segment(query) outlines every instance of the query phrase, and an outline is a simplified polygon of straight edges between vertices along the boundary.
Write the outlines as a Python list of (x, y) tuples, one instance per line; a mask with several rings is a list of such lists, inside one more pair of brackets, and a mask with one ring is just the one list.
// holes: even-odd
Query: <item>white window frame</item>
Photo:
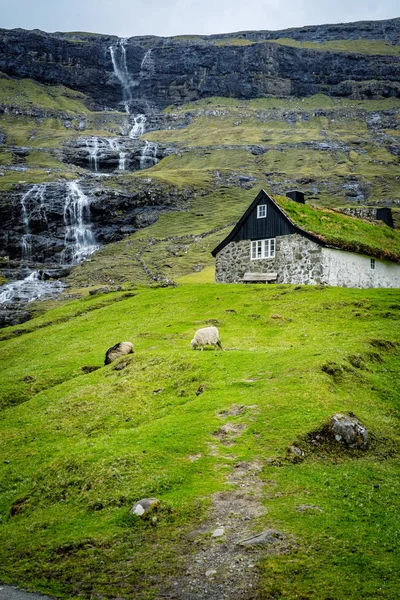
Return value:
[(275, 238), (271, 238), (263, 240), (255, 240), (250, 242), (250, 260), (270, 259), (275, 257)]
[(370, 261), (370, 266), (371, 270), (375, 270), (376, 266), (376, 263), (375, 258), (371, 258)]
[(257, 219), (264, 218), (266, 218), (267, 214), (267, 204), (257, 205)]

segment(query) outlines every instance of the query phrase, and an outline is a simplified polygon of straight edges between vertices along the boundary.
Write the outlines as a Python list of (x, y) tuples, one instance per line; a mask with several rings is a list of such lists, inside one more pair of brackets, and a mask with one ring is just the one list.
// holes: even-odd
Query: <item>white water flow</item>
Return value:
[(146, 169), (151, 167), (155, 165), (158, 161), (157, 156), (158, 146), (156, 143), (145, 140), (145, 144), (142, 150), (142, 153), (140, 159), (140, 169)]
[(127, 153), (121, 151), (119, 154), (119, 170), (124, 171), (126, 170), (126, 160)]
[(40, 271), (34, 270), (28, 276), (21, 280), (15, 281), (0, 287), (0, 305), (5, 304), (10, 304), (18, 302), (23, 303), (28, 303), (41, 297), (50, 295), (60, 291), (65, 287), (60, 281), (46, 281)]
[(30, 222), (32, 213), (36, 211), (36, 219), (47, 223), (46, 205), (45, 194), (47, 187), (47, 183), (33, 185), (21, 198), (21, 209), (24, 228), (24, 233), (21, 240), (21, 257), (23, 261), (31, 260), (32, 248), (32, 238)]
[(98, 245), (96, 245), (94, 236), (91, 230), (90, 217), (90, 200), (83, 192), (76, 181), (66, 183), (67, 191), (64, 208), (64, 217), (65, 233), (64, 242), (65, 248), (61, 256), (62, 264), (69, 265), (74, 265), (80, 262), (98, 249)]
[(98, 166), (99, 160), (98, 156), (99, 146), (99, 142), (98, 137), (93, 137), (86, 140), (86, 146), (88, 151), (89, 157), (89, 165), (90, 169), (92, 169), (96, 172), (98, 172)]
[(109, 47), (114, 73), (122, 86), (123, 94), (123, 101), (127, 113), (129, 114), (129, 103), (132, 99), (132, 95), (131, 91), (132, 81), (127, 68), (126, 49), (127, 38), (121, 38), (116, 45)]
[(141, 65), (141, 70), (150, 70), (152, 66), (152, 62), (151, 55), (152, 51), (150, 48), (145, 54), (142, 60)]
[[(80, 188), (77, 181), (65, 183), (65, 202), (63, 214), (65, 227), (64, 248), (61, 257), (62, 264), (68, 266), (75, 265), (98, 249), (91, 229), (90, 218), (90, 201)], [(11, 282), (0, 287), (0, 305), (4, 304), (27, 303), (42, 297), (50, 295), (60, 291), (64, 288), (64, 284), (58, 281), (49, 281), (49, 275), (42, 271), (34, 270), (27, 266), (23, 267), (26, 275), (23, 279)], [(45, 183), (32, 186), (20, 199), (22, 221), (25, 232), (22, 237), (21, 244), (21, 260), (22, 266), (28, 261), (33, 261), (32, 244), (35, 236), (31, 232), (31, 225), (33, 221), (47, 222), (47, 212), (52, 210), (51, 201), (54, 191), (46, 200), (46, 191), (52, 183)]]
[(121, 151), (120, 145), (118, 140), (113, 138), (107, 138), (107, 141), (109, 145), (111, 150), (118, 152), (119, 156), (119, 164), (118, 166), (119, 170), (123, 171), (127, 170), (127, 157), (128, 153), (122, 150)]
[(147, 119), (145, 115), (143, 114), (137, 114), (134, 118), (133, 125), (130, 131), (129, 136), (131, 138), (137, 138), (144, 134), (145, 132), (145, 127)]

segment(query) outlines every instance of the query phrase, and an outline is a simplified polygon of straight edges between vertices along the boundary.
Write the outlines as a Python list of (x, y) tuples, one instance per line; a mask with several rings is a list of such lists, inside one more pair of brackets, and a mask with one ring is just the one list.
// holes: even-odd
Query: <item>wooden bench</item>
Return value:
[(276, 281), (277, 277), (277, 273), (254, 273), (248, 272), (244, 274), (243, 278), (238, 280), (244, 283), (268, 283), (274, 281)]

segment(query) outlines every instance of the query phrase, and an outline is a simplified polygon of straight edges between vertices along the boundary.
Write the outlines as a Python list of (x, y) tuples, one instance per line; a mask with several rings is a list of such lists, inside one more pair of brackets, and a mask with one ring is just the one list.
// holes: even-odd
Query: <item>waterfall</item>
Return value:
[(118, 166), (119, 170), (125, 171), (126, 170), (127, 162), (127, 152), (121, 150), (119, 143), (117, 139), (107, 138), (107, 141), (110, 147), (110, 149), (119, 153), (119, 164)]
[(132, 83), (127, 67), (126, 48), (127, 39), (122, 37), (115, 46), (111, 46), (109, 47), (114, 73), (122, 86), (123, 94), (123, 102), (128, 115), (129, 113), (129, 103), (132, 99), (131, 87)]
[(23, 261), (28, 261), (31, 259), (32, 249), (32, 237), (30, 233), (26, 233), (22, 236), (21, 243), (21, 257)]
[(30, 229), (29, 215), (26, 203), (27, 199), (31, 192), (35, 188), (31, 188), (27, 193), (22, 196), (21, 201), (22, 218), (25, 232), (21, 240), (21, 254), (22, 260), (30, 260), (31, 256), (32, 248), (32, 243)]
[(142, 60), (141, 65), (141, 71), (144, 70), (151, 70), (152, 66), (153, 66), (153, 62), (151, 58), (152, 49), (149, 49), (145, 54)]
[[(75, 264), (88, 256), (97, 249), (91, 229), (90, 222), (90, 201), (80, 188), (77, 181), (65, 183), (65, 197), (63, 215), (65, 229), (63, 259), (63, 264)], [(20, 201), (24, 231), (21, 242), (21, 256), (23, 260), (32, 260), (32, 242), (34, 238), (31, 232), (31, 221), (47, 223), (47, 211), (52, 210), (51, 202), (46, 199), (46, 193), (50, 186), (56, 184), (44, 183), (32, 186), (22, 197)]]
[(119, 156), (119, 170), (125, 171), (126, 169), (126, 159), (127, 153), (125, 152), (120, 151)]
[(114, 138), (105, 138), (111, 150), (115, 151), (119, 151), (119, 146), (118, 141)]
[[(98, 249), (91, 229), (90, 218), (90, 200), (81, 190), (77, 181), (65, 183), (65, 199), (63, 215), (65, 229), (64, 242), (64, 249), (61, 255), (61, 264), (65, 266), (74, 266)], [(53, 183), (44, 183), (32, 186), (21, 198), (20, 202), (24, 232), (21, 242), (21, 254), (22, 262), (28, 260), (32, 261), (32, 243), (34, 236), (31, 232), (31, 221), (48, 223), (47, 214), (52, 208), (50, 201), (46, 199), (46, 192)], [(29, 270), (24, 279), (14, 281), (0, 287), (0, 304), (26, 303), (47, 295), (60, 291), (64, 288), (64, 284), (58, 281), (48, 281), (50, 276), (39, 270)]]
[(140, 169), (146, 169), (151, 167), (155, 165), (158, 161), (157, 156), (158, 146), (156, 143), (145, 140), (145, 144), (142, 150), (142, 153), (140, 159)]
[(86, 146), (88, 150), (89, 158), (89, 165), (90, 169), (92, 169), (96, 172), (98, 172), (98, 159), (99, 141), (98, 137), (93, 137), (86, 140)]
[(47, 187), (47, 183), (33, 185), (21, 198), (21, 209), (24, 228), (24, 233), (21, 240), (21, 254), (22, 260), (31, 260), (32, 248), (32, 238), (30, 222), (32, 213), (36, 211), (37, 215), (37, 219), (43, 222), (47, 222), (46, 205), (45, 194)]
[(64, 208), (64, 219), (65, 231), (64, 244), (65, 248), (62, 254), (62, 264), (75, 265), (87, 257), (98, 249), (91, 229), (90, 218), (90, 201), (80, 188), (77, 181), (67, 183), (67, 191)]
[(134, 123), (130, 131), (129, 136), (129, 137), (133, 138), (137, 138), (145, 133), (145, 126), (147, 119), (145, 115), (143, 114), (137, 114), (134, 118)]
[(52, 294), (64, 290), (64, 285), (58, 281), (46, 281), (44, 273), (36, 270), (31, 272), (28, 276), (21, 280), (12, 282), (1, 287), (0, 292), (0, 305), (5, 305), (17, 302), (22, 303), (28, 303), (41, 297)]

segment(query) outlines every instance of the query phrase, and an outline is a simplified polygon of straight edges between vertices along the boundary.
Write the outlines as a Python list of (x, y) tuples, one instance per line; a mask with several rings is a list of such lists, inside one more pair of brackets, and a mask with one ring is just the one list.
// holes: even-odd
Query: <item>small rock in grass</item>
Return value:
[(287, 450), (287, 459), (294, 463), (300, 462), (304, 458), (305, 454), (303, 450), (302, 450), (298, 447), (294, 445), (291, 445)]
[(146, 518), (152, 512), (157, 510), (160, 504), (159, 500), (155, 498), (147, 498), (140, 500), (134, 504), (130, 511), (130, 513), (142, 518)]
[(214, 569), (210, 569), (206, 571), (205, 576), (208, 577), (212, 577), (218, 572)]
[(220, 527), (213, 531), (212, 536), (214, 538), (220, 537), (224, 535), (225, 531), (223, 527)]
[(106, 286), (103, 286), (89, 291), (89, 295), (95, 295), (104, 293), (108, 293), (110, 292), (110, 288)]
[(296, 509), (300, 512), (315, 511), (323, 512), (322, 511), (322, 510), (319, 506), (315, 505), (300, 504)]
[(273, 529), (265, 530), (265, 531), (250, 537), (242, 541), (241, 544), (246, 546), (257, 545), (274, 544), (282, 540), (286, 540), (286, 536), (281, 532)]

